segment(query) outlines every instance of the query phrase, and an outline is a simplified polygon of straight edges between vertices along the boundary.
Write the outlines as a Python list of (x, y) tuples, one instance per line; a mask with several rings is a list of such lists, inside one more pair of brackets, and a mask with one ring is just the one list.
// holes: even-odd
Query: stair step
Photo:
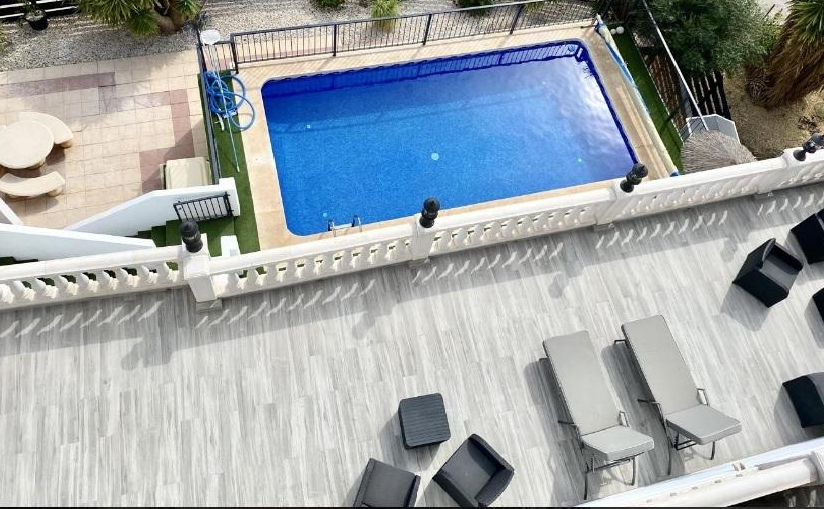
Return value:
[(18, 264), (31, 263), (39, 261), (34, 259), (26, 260), (17, 260), (12, 257), (0, 257), (0, 266), (5, 266)]
[(151, 238), (155, 243), (157, 247), (165, 247), (168, 245), (166, 239), (166, 226), (156, 226), (151, 228)]
[(150, 230), (147, 230), (143, 231), (139, 231), (135, 237), (135, 238), (144, 239), (150, 239), (152, 238)]
[(181, 223), (179, 220), (167, 221), (165, 228), (165, 232), (166, 246), (175, 246), (181, 244), (181, 238), (179, 230), (180, 224)]

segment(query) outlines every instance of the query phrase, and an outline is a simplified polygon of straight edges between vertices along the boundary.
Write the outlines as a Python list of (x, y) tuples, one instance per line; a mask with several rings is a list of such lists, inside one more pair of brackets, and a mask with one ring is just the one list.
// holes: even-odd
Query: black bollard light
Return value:
[(440, 206), (437, 199), (430, 197), (423, 202), (423, 206), (419, 223), (423, 228), (430, 228), (434, 226), (434, 222), (437, 217)]
[(624, 192), (629, 193), (633, 192), (635, 186), (640, 184), (644, 178), (648, 177), (648, 171), (644, 164), (636, 163), (627, 175), (625, 179), (620, 183), (620, 187)]
[(203, 248), (203, 244), (197, 223), (191, 220), (187, 220), (182, 222), (179, 228), (182, 240), (188, 252), (193, 253), (197, 253)]
[(795, 159), (798, 161), (805, 161), (808, 153), (811, 154), (816, 152), (818, 147), (813, 139), (805, 141), (800, 149), (795, 150), (793, 154)]

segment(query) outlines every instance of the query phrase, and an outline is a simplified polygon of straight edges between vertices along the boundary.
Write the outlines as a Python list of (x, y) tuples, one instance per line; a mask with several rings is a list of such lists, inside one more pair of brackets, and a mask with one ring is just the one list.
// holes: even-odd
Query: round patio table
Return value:
[(21, 121), (10, 125), (0, 131), (0, 166), (12, 169), (38, 168), (44, 164), (47, 157), (53, 148), (54, 144), (54, 138), (52, 132), (43, 124), (31, 121)]

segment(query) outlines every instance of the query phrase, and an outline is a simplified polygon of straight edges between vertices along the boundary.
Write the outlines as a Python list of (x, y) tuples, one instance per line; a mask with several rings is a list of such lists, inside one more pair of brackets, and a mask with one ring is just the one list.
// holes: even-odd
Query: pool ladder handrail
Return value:
[(357, 227), (359, 228), (359, 232), (363, 232), (363, 227), (361, 219), (359, 215), (354, 215), (351, 223), (344, 224), (340, 225), (335, 225), (335, 221), (329, 218), (327, 225), (327, 232), (332, 232), (334, 237), (336, 237), (338, 231), (347, 229)]

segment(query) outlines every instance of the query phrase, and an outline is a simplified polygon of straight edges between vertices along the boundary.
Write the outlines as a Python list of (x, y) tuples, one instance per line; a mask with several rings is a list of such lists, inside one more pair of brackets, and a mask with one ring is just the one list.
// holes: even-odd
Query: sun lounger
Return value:
[[(617, 408), (588, 333), (583, 331), (567, 335), (554, 337), (543, 342), (544, 349), (570, 420), (558, 422), (574, 427), (585, 462), (584, 481), (584, 499), (588, 497), (588, 475), (592, 472), (616, 466), (631, 461), (633, 469), (632, 484), (636, 482), (636, 457), (654, 448), (653, 439), (630, 428), (625, 413)], [(596, 460), (602, 463), (596, 467)]]
[[(663, 317), (659, 315), (623, 324), (622, 329), (626, 339), (618, 342), (625, 342), (634, 358), (650, 398), (638, 400), (654, 406), (665, 429), (670, 447), (668, 473), (671, 473), (673, 449), (677, 451), (696, 445), (712, 444), (711, 460), (715, 457), (716, 441), (741, 431), (741, 422), (709, 406), (706, 391), (697, 387), (686, 363)], [(670, 432), (676, 434), (673, 439)]]
[(32, 121), (40, 123), (46, 126), (52, 133), (54, 137), (54, 144), (67, 148), (71, 146), (73, 142), (73, 134), (70, 128), (61, 120), (51, 115), (35, 112), (22, 112), (20, 115), (20, 120)]
[(32, 178), (20, 178), (11, 174), (5, 174), (0, 179), (0, 191), (11, 198), (20, 197), (33, 197), (47, 194), (51, 196), (56, 196), (60, 194), (65, 185), (65, 181), (61, 175), (55, 171), (46, 175)]

